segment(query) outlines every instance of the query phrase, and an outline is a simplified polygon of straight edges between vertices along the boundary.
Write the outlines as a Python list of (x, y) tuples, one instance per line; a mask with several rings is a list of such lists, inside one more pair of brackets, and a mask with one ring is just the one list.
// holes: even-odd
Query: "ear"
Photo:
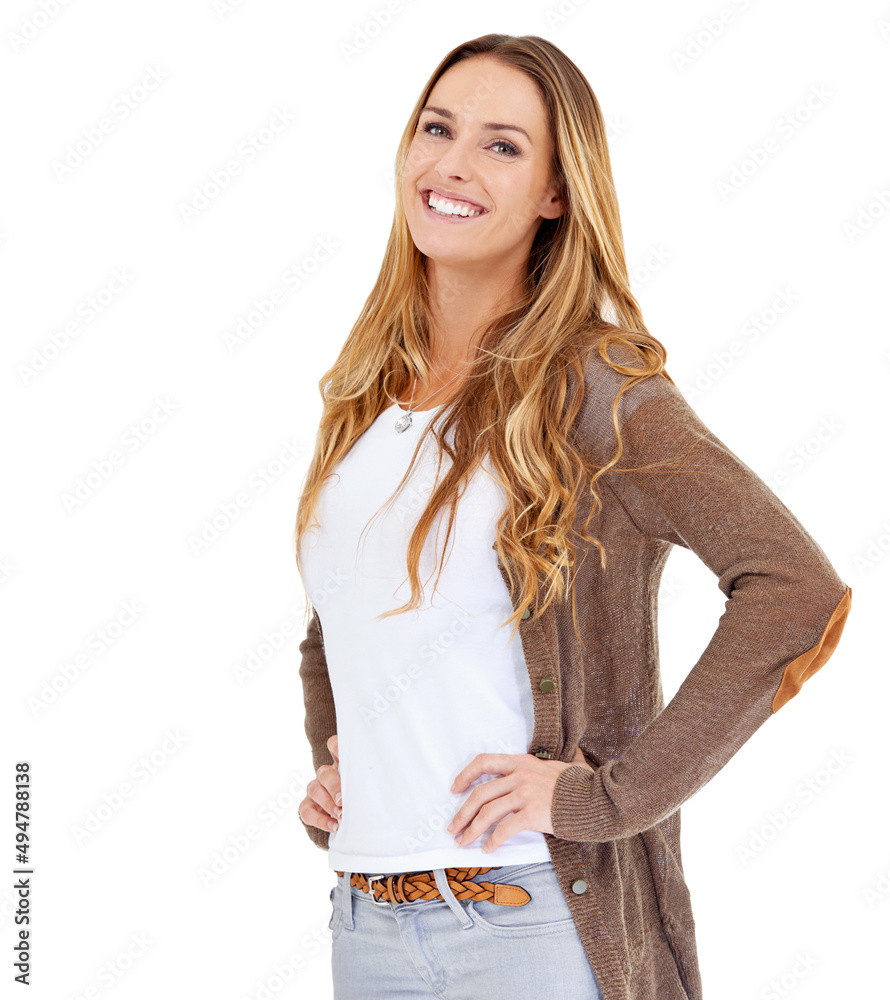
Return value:
[(557, 185), (553, 184), (547, 191), (543, 199), (539, 210), (539, 214), (542, 218), (549, 219), (554, 219), (562, 216), (565, 211), (565, 207), (564, 200), (560, 194)]

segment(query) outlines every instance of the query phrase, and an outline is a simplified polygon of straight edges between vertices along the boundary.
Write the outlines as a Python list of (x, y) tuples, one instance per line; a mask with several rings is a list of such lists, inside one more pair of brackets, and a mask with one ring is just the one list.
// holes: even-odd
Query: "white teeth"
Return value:
[(474, 209), (470, 209), (465, 205), (461, 206), (457, 206), (452, 202), (430, 193), (428, 201), (429, 208), (438, 214), (447, 215), (458, 215), (464, 217), (471, 217), (483, 214), (478, 210)]

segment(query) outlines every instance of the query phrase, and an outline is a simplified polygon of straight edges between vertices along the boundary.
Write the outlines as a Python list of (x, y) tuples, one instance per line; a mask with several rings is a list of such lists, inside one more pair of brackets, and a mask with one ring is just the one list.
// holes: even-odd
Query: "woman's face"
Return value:
[[(545, 108), (535, 81), (519, 70), (488, 56), (476, 56), (460, 61), (438, 79), (421, 114), (405, 165), (402, 195), (408, 226), (417, 248), (431, 260), (452, 265), (464, 264), (515, 267), (528, 260), (533, 238), (543, 218), (557, 218), (563, 210), (550, 179), (552, 148)], [(439, 210), (446, 210), (449, 200), (463, 214), (441, 216), (429, 204), (430, 192)], [(463, 213), (464, 209), (479, 213), (472, 216)]]

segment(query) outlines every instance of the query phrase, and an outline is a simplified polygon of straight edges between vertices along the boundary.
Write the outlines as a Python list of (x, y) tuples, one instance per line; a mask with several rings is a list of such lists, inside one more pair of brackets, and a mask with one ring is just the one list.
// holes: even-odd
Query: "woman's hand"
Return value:
[(446, 830), (460, 836), (459, 843), (463, 846), (471, 844), (494, 823), (499, 823), (481, 849), (487, 853), (493, 851), (513, 835), (523, 830), (532, 830), (552, 834), (551, 813), (555, 786), (560, 773), (568, 767), (580, 764), (592, 771), (579, 747), (571, 763), (542, 759), (530, 754), (516, 755), (489, 753), (479, 754), (458, 774), (451, 791), (458, 793), (483, 774), (497, 774), (502, 776), (475, 786)]
[(341, 784), (339, 770), (338, 736), (334, 734), (327, 741), (328, 748), (334, 760), (334, 765), (321, 765), (317, 770), (317, 777), (307, 784), (307, 797), (299, 804), (298, 813), (305, 824), (327, 831), (335, 831), (342, 814), (341, 803)]

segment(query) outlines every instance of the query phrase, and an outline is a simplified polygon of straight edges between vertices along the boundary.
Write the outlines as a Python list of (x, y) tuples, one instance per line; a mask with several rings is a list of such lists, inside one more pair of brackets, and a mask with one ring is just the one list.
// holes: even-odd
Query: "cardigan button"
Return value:
[(521, 615), (521, 619), (524, 620), (528, 619), (531, 615), (530, 609), (527, 606), (523, 611)]
[(582, 879), (578, 879), (571, 884), (572, 891), (576, 894), (582, 894), (587, 891), (588, 887), (587, 883)]
[(536, 752), (535, 752), (534, 756), (543, 759), (552, 759), (552, 755), (545, 749), (542, 749)]
[(555, 686), (555, 682), (550, 678), (543, 678), (539, 683), (539, 689), (543, 692), (548, 693), (554, 690)]

